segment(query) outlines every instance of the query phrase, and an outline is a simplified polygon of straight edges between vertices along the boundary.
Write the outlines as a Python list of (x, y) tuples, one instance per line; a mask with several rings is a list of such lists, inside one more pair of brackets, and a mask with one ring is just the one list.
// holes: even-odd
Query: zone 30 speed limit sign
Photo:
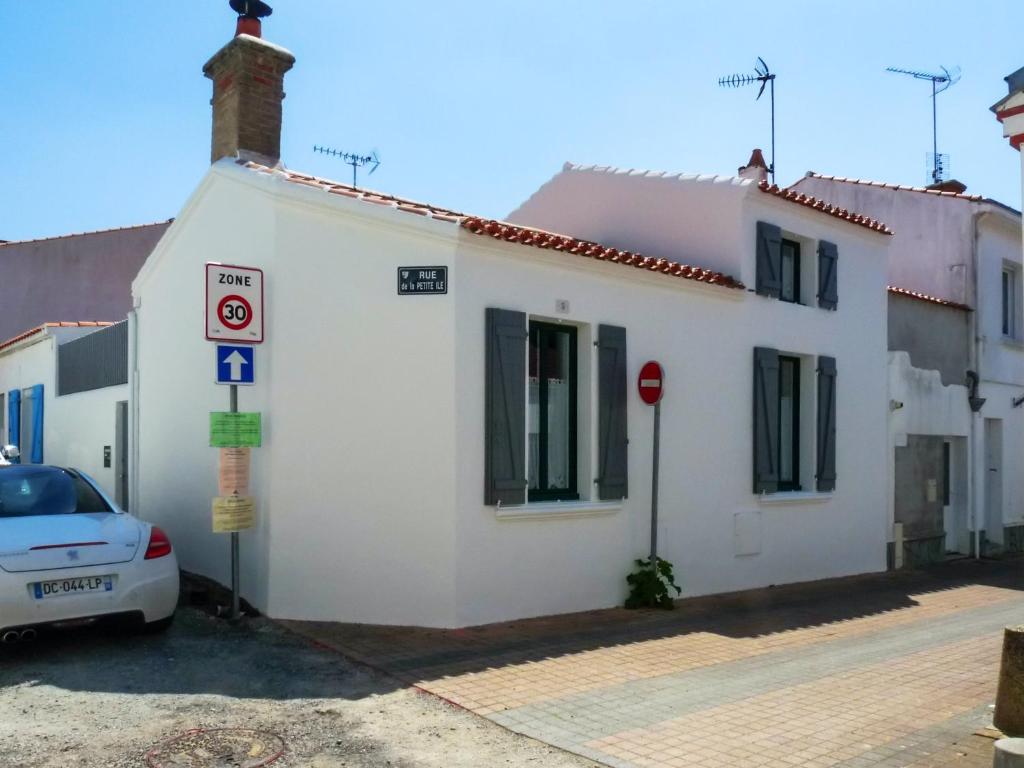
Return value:
[(263, 271), (257, 268), (206, 263), (206, 336), (207, 340), (262, 343), (264, 339), (263, 312)]

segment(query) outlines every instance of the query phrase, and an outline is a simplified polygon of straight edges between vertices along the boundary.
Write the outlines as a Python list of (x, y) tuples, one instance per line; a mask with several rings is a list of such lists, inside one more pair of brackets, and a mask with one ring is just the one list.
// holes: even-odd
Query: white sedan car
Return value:
[(165, 629), (172, 621), (179, 594), (179, 570), (171, 544), (164, 532), (121, 511), (88, 476), (75, 470), (43, 465), (0, 465), (0, 642), (7, 644), (34, 639), (40, 627), (85, 624), (101, 619), (127, 618), (151, 629)]

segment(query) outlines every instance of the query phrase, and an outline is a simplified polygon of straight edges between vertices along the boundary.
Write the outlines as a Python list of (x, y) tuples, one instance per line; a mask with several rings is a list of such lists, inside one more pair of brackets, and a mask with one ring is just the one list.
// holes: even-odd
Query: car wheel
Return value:
[(156, 634), (164, 632), (172, 626), (174, 619), (174, 614), (173, 614), (163, 619), (143, 624), (141, 629), (144, 634)]

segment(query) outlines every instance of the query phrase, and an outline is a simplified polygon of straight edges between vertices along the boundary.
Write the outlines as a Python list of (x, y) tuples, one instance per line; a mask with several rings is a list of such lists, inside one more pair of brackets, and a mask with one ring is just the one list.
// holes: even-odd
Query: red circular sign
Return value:
[(648, 361), (641, 369), (638, 379), (638, 388), (641, 399), (648, 405), (653, 405), (659, 402), (662, 397), (664, 375), (663, 370), (659, 363), (654, 361)]
[(250, 324), (253, 315), (250, 303), (242, 296), (235, 294), (223, 297), (216, 308), (219, 321), (231, 330), (242, 330)]

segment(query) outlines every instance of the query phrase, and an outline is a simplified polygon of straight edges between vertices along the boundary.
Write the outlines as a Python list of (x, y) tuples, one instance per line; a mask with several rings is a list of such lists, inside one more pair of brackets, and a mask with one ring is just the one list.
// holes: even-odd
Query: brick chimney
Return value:
[(282, 120), (283, 82), (285, 73), (293, 66), (295, 58), (288, 50), (261, 39), (261, 21), (252, 13), (239, 16), (236, 26), (236, 36), (215, 54), (203, 67), (204, 75), (213, 81), (213, 97), (211, 101), (213, 116), (211, 163), (226, 157), (238, 157), (274, 167), (279, 163)]
[(760, 148), (754, 148), (747, 164), (738, 168), (738, 177), (743, 178), (750, 179), (758, 183), (762, 181), (767, 181), (768, 175), (768, 168)]

